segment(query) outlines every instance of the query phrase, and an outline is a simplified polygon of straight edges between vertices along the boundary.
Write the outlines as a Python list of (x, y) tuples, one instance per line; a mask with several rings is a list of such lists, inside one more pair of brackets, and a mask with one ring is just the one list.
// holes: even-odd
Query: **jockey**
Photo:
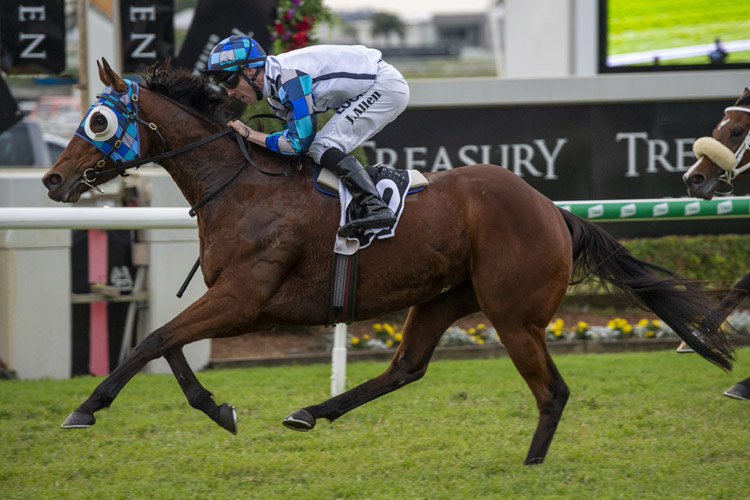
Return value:
[[(211, 51), (206, 71), (214, 82), (226, 88), (229, 96), (251, 105), (265, 97), (275, 112), (286, 121), (283, 132), (267, 134), (253, 130), (237, 119), (228, 124), (249, 141), (281, 154), (310, 156), (322, 166), (336, 173), (365, 211), (365, 215), (339, 229), (339, 236), (353, 236), (367, 229), (385, 226), (395, 222), (394, 214), (381, 198), (370, 177), (350, 152), (381, 130), (405, 109), (409, 96), (408, 83), (394, 67), (382, 60), (380, 51), (362, 46), (318, 45), (292, 51), (275, 56), (267, 56), (254, 39), (240, 35), (233, 35), (218, 43)], [(316, 115), (331, 109), (337, 110), (321, 130), (317, 131)]]

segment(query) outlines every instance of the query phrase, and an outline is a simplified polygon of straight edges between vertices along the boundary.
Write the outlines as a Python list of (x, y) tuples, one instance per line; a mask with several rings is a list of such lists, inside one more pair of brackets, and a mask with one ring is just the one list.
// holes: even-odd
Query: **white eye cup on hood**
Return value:
[[(95, 141), (106, 141), (116, 134), (118, 127), (118, 118), (115, 112), (110, 107), (102, 105), (98, 105), (93, 108), (87, 117), (84, 125), (84, 129), (88, 137)], [(98, 133), (91, 130), (91, 119), (98, 113), (106, 118), (107, 124), (106, 129)]]

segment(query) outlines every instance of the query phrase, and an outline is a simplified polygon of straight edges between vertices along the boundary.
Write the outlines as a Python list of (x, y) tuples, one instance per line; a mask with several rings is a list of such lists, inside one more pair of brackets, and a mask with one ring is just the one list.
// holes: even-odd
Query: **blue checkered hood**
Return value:
[(253, 39), (245, 36), (237, 35), (233, 35), (218, 43), (212, 50), (209, 56), (207, 71), (227, 71), (231, 72), (240, 70), (241, 66), (250, 67), (262, 66), (265, 64), (266, 54), (260, 45)]
[[(119, 160), (126, 161), (138, 158), (140, 153), (140, 145), (138, 129), (138, 124), (135, 118), (139, 112), (137, 106), (139, 90), (137, 83), (126, 79), (128, 90), (123, 93), (115, 92), (110, 85), (98, 95), (99, 99), (92, 105), (77, 130), (75, 134), (93, 145), (111, 159), (115, 161)], [(105, 111), (109, 117), (112, 111), (117, 121), (117, 129), (112, 136), (104, 140), (97, 140), (91, 133), (89, 125), (90, 117), (95, 110), (100, 111)], [(111, 128), (114, 130), (114, 123)]]

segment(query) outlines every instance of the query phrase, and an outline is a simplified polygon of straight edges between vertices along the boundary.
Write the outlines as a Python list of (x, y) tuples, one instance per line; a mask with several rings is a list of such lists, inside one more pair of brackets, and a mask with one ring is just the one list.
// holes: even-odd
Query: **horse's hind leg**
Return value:
[[(528, 329), (506, 330), (499, 331), (501, 339), (514, 364), (528, 385), (535, 397), (539, 413), (539, 419), (535, 433), (525, 461), (526, 465), (539, 464), (543, 462), (550, 445), (569, 395), (569, 390), (547, 351), (544, 339), (544, 328), (532, 327)], [(493, 323), (496, 328), (502, 323)]]
[(216, 404), (211, 393), (201, 385), (188, 363), (181, 348), (178, 348), (163, 354), (169, 364), (175, 377), (192, 407), (202, 411), (223, 428), (234, 434), (237, 434), (237, 426), (236, 413), (234, 407), (224, 403), (220, 406)]
[(384, 373), (344, 393), (317, 405), (305, 407), (292, 413), (283, 420), (284, 425), (295, 430), (306, 431), (314, 428), (317, 418), (325, 418), (332, 421), (351, 410), (381, 396), (419, 379), (424, 375), (432, 355), (443, 333), (454, 321), (479, 310), (471, 284), (467, 282), (425, 303), (412, 307), (405, 323), (402, 341), (389, 366)]

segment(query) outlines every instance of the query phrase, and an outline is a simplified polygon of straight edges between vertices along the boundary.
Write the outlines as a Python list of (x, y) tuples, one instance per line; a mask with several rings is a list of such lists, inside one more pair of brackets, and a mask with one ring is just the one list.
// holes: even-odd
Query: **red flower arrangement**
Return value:
[(325, 21), (330, 22), (334, 19), (334, 15), (330, 9), (324, 6), (322, 0), (280, 0), (277, 12), (277, 17), (273, 26), (269, 27), (273, 44), (273, 50), (276, 54), (318, 43), (312, 32), (316, 22)]

